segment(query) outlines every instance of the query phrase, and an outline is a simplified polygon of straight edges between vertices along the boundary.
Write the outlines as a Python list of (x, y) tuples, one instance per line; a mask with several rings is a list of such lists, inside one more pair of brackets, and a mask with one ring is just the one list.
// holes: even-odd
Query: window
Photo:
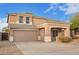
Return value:
[(23, 23), (23, 16), (19, 16), (19, 23)]
[(26, 24), (29, 24), (30, 23), (30, 19), (29, 18), (31, 17), (26, 17)]

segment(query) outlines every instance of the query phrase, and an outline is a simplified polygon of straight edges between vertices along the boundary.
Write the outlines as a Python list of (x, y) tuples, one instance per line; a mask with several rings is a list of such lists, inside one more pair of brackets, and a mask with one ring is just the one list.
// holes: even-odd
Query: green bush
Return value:
[(71, 37), (61, 36), (59, 38), (60, 41), (65, 43), (73, 41), (72, 40), (72, 38)]

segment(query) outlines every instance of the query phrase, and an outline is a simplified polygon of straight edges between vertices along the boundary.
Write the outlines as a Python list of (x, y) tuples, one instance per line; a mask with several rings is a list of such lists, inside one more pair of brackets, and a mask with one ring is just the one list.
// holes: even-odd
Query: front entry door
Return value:
[(58, 30), (52, 30), (52, 41), (56, 41), (56, 37), (58, 36)]

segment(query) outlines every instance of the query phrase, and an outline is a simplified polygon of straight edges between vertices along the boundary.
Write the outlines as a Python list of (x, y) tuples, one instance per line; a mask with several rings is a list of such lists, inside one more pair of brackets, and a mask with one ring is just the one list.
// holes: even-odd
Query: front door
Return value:
[(52, 41), (56, 41), (56, 37), (58, 36), (58, 30), (52, 30)]

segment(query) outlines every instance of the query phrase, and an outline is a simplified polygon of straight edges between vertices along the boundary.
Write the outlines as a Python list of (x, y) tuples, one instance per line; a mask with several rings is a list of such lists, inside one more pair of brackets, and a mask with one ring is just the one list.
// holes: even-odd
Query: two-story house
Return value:
[(70, 24), (62, 22), (54, 21), (53, 20), (51, 21), (48, 19), (40, 17), (34, 16), (30, 13), (27, 13), (23, 14), (9, 14), (8, 17), (7, 21), (8, 23), (9, 31), (10, 29), (9, 36), (9, 41), (43, 41), (47, 42), (56, 41), (57, 39), (56, 38), (59, 34), (59, 33), (63, 32), (65, 36), (70, 36)]

